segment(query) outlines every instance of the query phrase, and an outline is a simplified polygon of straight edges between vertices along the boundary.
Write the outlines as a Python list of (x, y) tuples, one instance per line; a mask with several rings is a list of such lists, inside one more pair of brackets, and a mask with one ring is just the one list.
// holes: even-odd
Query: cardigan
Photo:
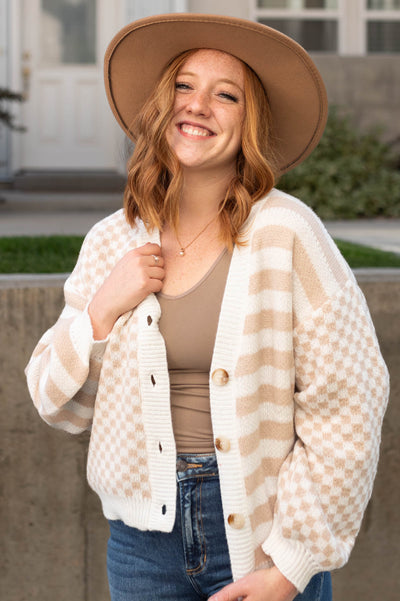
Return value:
[[(228, 547), (234, 581), (256, 569), (275, 566), (302, 592), (314, 574), (342, 566), (348, 559), (371, 493), (378, 462), (381, 426), (388, 397), (388, 373), (380, 352), (367, 306), (353, 274), (317, 216), (299, 200), (275, 189), (254, 205), (243, 229), (246, 245), (235, 245), (221, 308), (210, 373), (210, 402)], [(119, 318), (105, 341), (94, 341), (87, 305), (118, 260), (129, 250), (150, 241), (160, 243), (159, 231), (148, 232), (140, 220), (131, 228), (121, 209), (95, 225), (85, 238), (77, 263), (65, 284), (65, 306), (57, 322), (41, 338), (26, 369), (29, 391), (40, 415), (48, 424), (75, 434), (91, 428), (87, 468), (88, 482), (101, 499), (104, 516), (144, 530), (172, 531), (175, 519), (176, 487), (176, 451), (171, 420), (168, 370), (165, 345), (158, 327), (161, 308), (154, 293)]]

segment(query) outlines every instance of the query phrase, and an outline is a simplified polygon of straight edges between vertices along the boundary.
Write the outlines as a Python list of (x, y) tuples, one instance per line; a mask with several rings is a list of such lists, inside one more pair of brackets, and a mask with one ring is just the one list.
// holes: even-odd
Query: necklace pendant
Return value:
[(184, 248), (181, 248), (179, 252), (179, 254), (181, 257), (185, 256), (185, 252)]

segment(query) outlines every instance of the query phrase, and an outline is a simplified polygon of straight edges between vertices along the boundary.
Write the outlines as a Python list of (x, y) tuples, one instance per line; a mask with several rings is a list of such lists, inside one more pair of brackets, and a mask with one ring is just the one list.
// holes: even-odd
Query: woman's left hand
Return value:
[(290, 581), (286, 579), (280, 571), (275, 567), (268, 569), (263, 569), (255, 571), (233, 583), (228, 585), (207, 600), (210, 601), (237, 601), (241, 599), (244, 601), (293, 601), (298, 593), (298, 591)]

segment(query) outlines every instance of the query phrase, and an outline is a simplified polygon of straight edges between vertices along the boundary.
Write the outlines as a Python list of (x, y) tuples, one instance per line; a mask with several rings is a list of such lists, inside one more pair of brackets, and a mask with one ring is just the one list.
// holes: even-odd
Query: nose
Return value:
[(188, 112), (199, 115), (208, 116), (210, 112), (210, 101), (209, 94), (205, 91), (201, 91), (199, 90), (192, 93), (189, 100), (187, 107)]

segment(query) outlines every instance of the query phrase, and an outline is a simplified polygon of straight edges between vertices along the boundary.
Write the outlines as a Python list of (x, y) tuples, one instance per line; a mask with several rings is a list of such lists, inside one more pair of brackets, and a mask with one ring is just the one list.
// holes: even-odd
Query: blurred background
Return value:
[[(305, 162), (282, 179), (279, 186), (305, 200), (325, 220), (332, 220), (338, 237), (365, 242), (396, 253), (395, 262), (389, 264), (386, 252), (382, 269), (357, 271), (356, 275), (368, 301), (382, 349), (392, 377), (391, 401), (384, 425), (380, 465), (374, 489), (354, 551), (346, 567), (334, 573), (334, 601), (398, 601), (400, 582), (400, 455), (399, 451), (400, 397), (400, 269), (400, 181), (400, 0), (0, 0), (0, 243), (0, 601), (109, 601), (105, 562), (108, 529), (97, 498), (86, 485), (85, 472), (88, 435), (74, 437), (48, 427), (39, 418), (28, 396), (23, 370), (39, 337), (57, 318), (62, 306), (65, 275), (73, 266), (82, 238), (72, 239), (71, 262), (56, 268), (50, 260), (50, 243), (47, 239), (34, 248), (32, 239), (18, 264), (17, 256), (28, 237), (46, 233), (84, 234), (94, 222), (121, 205), (128, 145), (107, 104), (103, 86), (103, 57), (106, 46), (119, 29), (132, 20), (152, 14), (172, 12), (215, 13), (246, 18), (268, 24), (293, 37), (310, 52), (324, 78), (332, 108), (327, 129), (319, 147)], [(53, 243), (58, 252), (68, 241), (56, 236)], [(9, 256), (8, 268), (1, 261)]]
[[(32, 188), (41, 179), (43, 187), (46, 178), (70, 174), (85, 176), (93, 182), (100, 173), (103, 187), (107, 174), (111, 186), (118, 183), (118, 175), (124, 174), (125, 156), (124, 141), (107, 105), (103, 88), (102, 62), (105, 48), (116, 31), (130, 21), (151, 14), (182, 11), (223, 14), (247, 18), (270, 25), (293, 37), (311, 53), (325, 80), (330, 102), (349, 114), (355, 125), (364, 129), (379, 123), (385, 141), (400, 149), (400, 0), (0, 0), (0, 87), (3, 92), (0, 109), (11, 111), (14, 125), (25, 127), (24, 134), (0, 125), (0, 181), (18, 187)], [(22, 94), (23, 102), (7, 100), (4, 90)]]

